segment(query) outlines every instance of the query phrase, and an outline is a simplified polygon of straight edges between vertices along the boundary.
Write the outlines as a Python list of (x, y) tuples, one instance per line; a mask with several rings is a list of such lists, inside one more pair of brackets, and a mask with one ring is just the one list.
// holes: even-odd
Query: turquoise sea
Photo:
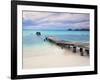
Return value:
[[(78, 42), (89, 42), (90, 32), (88, 31), (63, 31), (65, 30), (59, 31), (61, 30), (58, 31), (54, 30), (56, 31), (52, 30), (44, 30), (46, 31), (42, 30), (23, 30), (23, 35), (22, 39), (23, 41), (23, 45), (30, 46), (37, 45), (38, 44), (42, 44), (44, 41), (45, 37), (51, 36), (55, 36), (57, 38), (61, 40), (69, 41)], [(41, 36), (37, 36), (36, 33), (37, 32), (41, 32)]]

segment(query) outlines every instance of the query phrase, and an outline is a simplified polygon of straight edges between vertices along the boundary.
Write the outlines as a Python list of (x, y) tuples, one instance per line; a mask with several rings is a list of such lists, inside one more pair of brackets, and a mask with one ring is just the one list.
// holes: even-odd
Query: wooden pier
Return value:
[(60, 40), (54, 37), (47, 37), (46, 39), (51, 42), (56, 44), (62, 47), (63, 48), (68, 48), (68, 49), (72, 48), (72, 50), (75, 54), (79, 48), (80, 54), (82, 56), (84, 56), (85, 51), (86, 52), (88, 56), (89, 54), (89, 43), (84, 43), (76, 42), (72, 42), (68, 41)]

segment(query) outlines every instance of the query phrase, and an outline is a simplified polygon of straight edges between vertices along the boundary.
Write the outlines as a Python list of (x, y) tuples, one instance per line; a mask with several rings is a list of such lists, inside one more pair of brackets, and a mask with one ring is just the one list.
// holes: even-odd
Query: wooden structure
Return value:
[(72, 42), (56, 39), (58, 38), (52, 37), (47, 37), (46, 39), (51, 42), (56, 44), (62, 47), (63, 48), (67, 47), (68, 49), (72, 48), (74, 53), (76, 53), (77, 49), (79, 49), (81, 57), (82, 56), (83, 56), (86, 51), (87, 55), (89, 55), (89, 43), (84, 43), (76, 42)]
[(40, 32), (36, 32), (36, 35), (39, 36), (42, 34)]

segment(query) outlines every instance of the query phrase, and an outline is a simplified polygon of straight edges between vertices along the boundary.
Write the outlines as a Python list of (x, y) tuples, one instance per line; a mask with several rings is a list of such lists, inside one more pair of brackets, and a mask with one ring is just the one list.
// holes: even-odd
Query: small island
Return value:
[(83, 29), (67, 29), (67, 31), (89, 31), (91, 30), (87, 29), (81, 28)]

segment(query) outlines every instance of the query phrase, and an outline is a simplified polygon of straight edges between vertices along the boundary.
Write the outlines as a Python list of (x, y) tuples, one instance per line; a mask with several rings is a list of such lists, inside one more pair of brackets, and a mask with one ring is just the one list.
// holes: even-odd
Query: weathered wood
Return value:
[(83, 56), (83, 48), (80, 48), (80, 55)]
[(89, 54), (89, 43), (85, 43), (77, 42), (72, 42), (56, 39), (58, 38), (52, 37), (48, 37), (47, 40), (49, 40), (49, 41), (54, 43), (60, 46), (61, 46), (61, 48), (67, 47), (69, 50), (72, 46), (73, 47), (73, 51), (75, 54), (77, 50), (76, 50), (78, 46), (80, 48), (80, 52), (81, 56), (84, 56), (84, 50), (83, 52), (84, 48), (86, 53), (87, 53), (88, 56)]
[(76, 46), (73, 46), (73, 52), (76, 53)]
[(86, 51), (87, 55), (89, 55), (89, 50), (88, 49), (84, 50)]
[(70, 45), (67, 45), (67, 48), (70, 49)]

